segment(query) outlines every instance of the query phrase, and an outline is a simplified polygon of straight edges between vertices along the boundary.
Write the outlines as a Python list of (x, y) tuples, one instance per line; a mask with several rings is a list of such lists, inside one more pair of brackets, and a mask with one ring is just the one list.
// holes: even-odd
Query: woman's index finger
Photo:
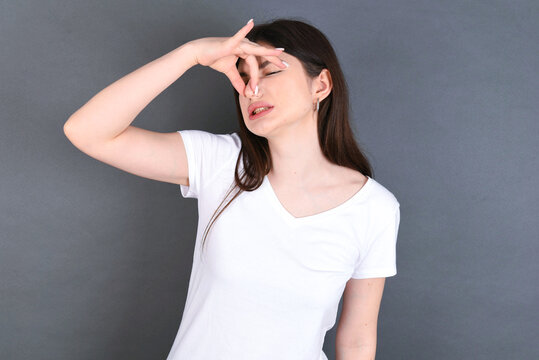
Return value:
[(231, 37), (235, 40), (239, 40), (243, 38), (249, 33), (252, 28), (252, 24), (254, 24), (254, 23), (253, 19), (250, 19), (246, 25), (245, 25), (233, 36)]

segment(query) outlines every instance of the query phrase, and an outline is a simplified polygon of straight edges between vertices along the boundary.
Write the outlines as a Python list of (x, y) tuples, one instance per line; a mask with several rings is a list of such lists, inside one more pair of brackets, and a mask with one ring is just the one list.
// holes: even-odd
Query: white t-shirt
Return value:
[(348, 280), (392, 276), (396, 274), (396, 245), (400, 216), (400, 204), (392, 193), (372, 178), (354, 195), (339, 206), (311, 216), (295, 218), (282, 206), (267, 177), (259, 188), (251, 192), (243, 192), (226, 208), (213, 225), (206, 239), (203, 254), (200, 249), (204, 229), (234, 180), (235, 165), (241, 146), (239, 134), (215, 134), (199, 130), (181, 130), (181, 134), (187, 154), (190, 186), (180, 185), (181, 196), (198, 199), (198, 225), (192, 269), (186, 302), (180, 326), (167, 360), (328, 360), (322, 349), (326, 332), (335, 325), (340, 300)]

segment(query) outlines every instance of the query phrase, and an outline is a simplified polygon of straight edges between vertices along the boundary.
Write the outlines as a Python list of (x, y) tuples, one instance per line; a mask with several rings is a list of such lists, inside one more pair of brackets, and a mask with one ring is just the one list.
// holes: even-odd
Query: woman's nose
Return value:
[(245, 96), (248, 97), (252, 98), (253, 97), (259, 97), (260, 95), (260, 89), (258, 85), (258, 83), (255, 87), (255, 91), (252, 90), (252, 85), (251, 81), (249, 81), (245, 89)]

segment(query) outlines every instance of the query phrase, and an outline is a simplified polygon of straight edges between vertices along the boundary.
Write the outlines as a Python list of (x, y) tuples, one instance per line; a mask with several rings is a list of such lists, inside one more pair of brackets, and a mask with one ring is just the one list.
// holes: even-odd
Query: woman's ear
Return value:
[(327, 97), (331, 93), (332, 87), (332, 81), (330, 72), (326, 69), (323, 69), (318, 76), (313, 82), (314, 92), (317, 98), (321, 101)]

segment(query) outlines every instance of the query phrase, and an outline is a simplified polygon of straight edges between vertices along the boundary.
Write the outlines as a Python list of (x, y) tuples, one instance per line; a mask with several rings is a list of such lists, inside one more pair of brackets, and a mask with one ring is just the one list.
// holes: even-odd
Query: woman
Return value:
[[(376, 351), (377, 320), (385, 279), (396, 274), (396, 244), (400, 215), (400, 204), (392, 193), (373, 179), (370, 165), (355, 142), (348, 120), (348, 95), (343, 75), (330, 43), (319, 30), (301, 21), (281, 19), (254, 27), (252, 19), (232, 37), (216, 37), (193, 40), (140, 68), (105, 88), (71, 116), (64, 127), (65, 134), (80, 150), (99, 160), (136, 175), (180, 185), (182, 197), (198, 198), (199, 220), (193, 264), (186, 303), (180, 327), (169, 355), (168, 360), (245, 359), (328, 359), (322, 350), (325, 333), (335, 325), (340, 298), (344, 295), (336, 342), (337, 359), (373, 359)], [(182, 130), (170, 133), (158, 133), (131, 126), (131, 122), (148, 103), (196, 63), (226, 74), (233, 86), (239, 121), (239, 133), (215, 134), (199, 130)]]

